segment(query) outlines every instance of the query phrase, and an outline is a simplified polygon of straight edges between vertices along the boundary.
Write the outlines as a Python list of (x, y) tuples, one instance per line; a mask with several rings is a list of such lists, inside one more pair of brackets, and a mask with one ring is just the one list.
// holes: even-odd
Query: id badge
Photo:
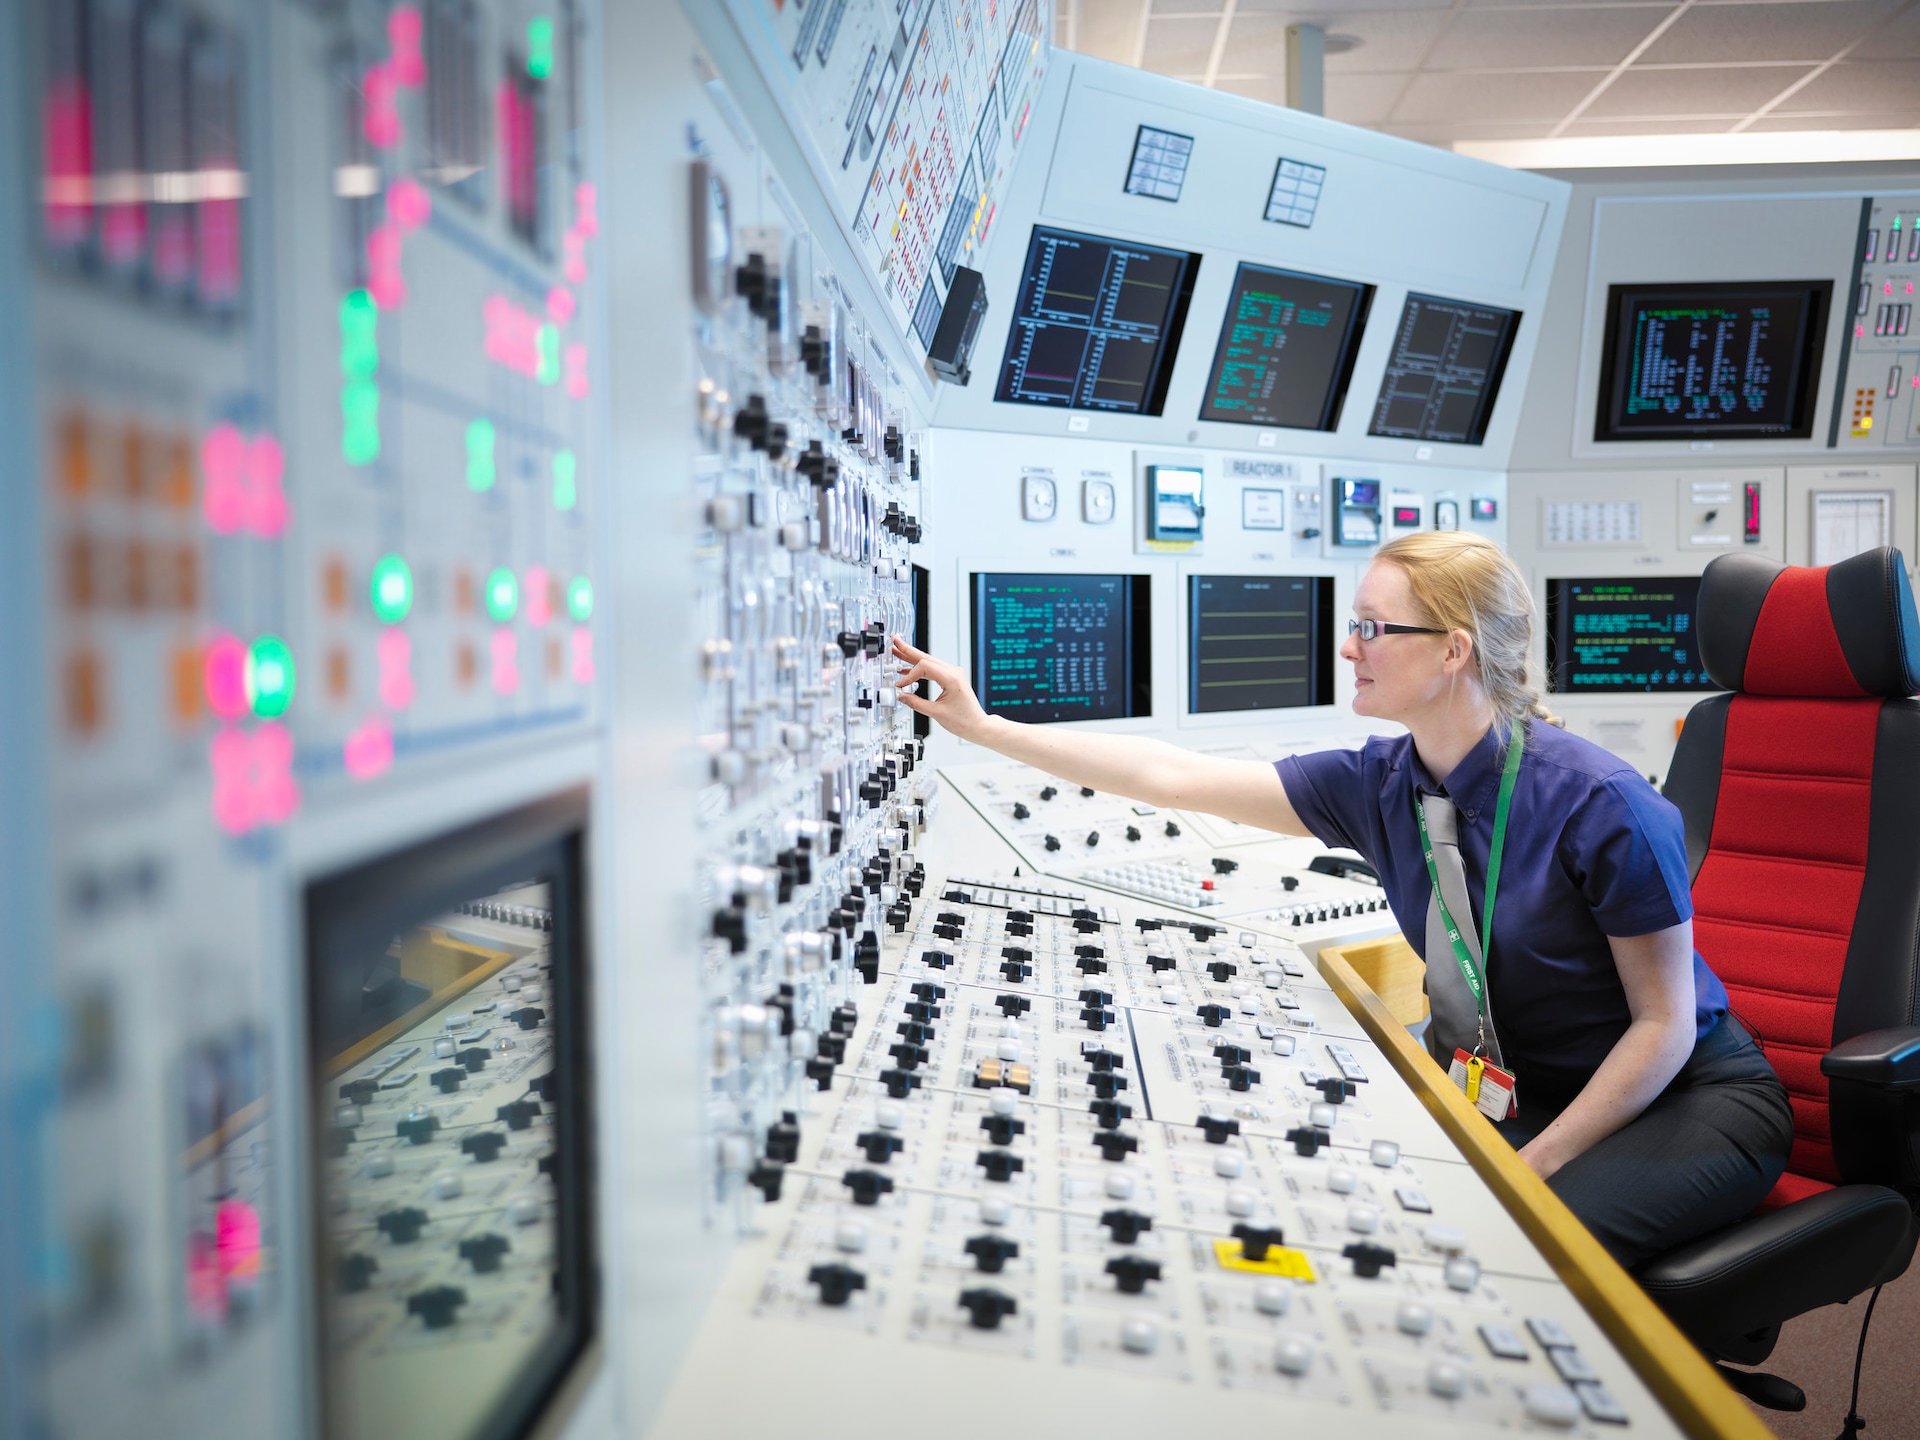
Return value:
[(1512, 1074), (1479, 1057), (1473, 1056), (1463, 1048), (1457, 1048), (1449, 1069), (1449, 1078), (1485, 1116), (1496, 1122), (1517, 1116), (1516, 1081)]

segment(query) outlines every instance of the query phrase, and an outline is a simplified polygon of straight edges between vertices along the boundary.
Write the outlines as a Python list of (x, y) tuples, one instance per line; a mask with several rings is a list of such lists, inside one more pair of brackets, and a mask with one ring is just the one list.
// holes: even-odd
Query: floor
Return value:
[[(1806, 1410), (1788, 1415), (1756, 1408), (1756, 1412), (1781, 1440), (1837, 1440), (1847, 1410), (1860, 1323), (1867, 1299), (1863, 1296), (1848, 1304), (1815, 1311), (1785, 1325), (1773, 1356), (1760, 1368), (1790, 1380), (1807, 1392)], [(1920, 1311), (1920, 1263), (1883, 1290), (1874, 1311), (1861, 1378), (1860, 1414), (1868, 1423), (1862, 1440), (1920, 1440)]]

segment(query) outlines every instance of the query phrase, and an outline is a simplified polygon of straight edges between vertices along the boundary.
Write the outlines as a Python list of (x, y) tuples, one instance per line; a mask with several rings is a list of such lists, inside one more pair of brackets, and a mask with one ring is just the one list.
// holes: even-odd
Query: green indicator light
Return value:
[(495, 622), (504, 623), (511, 620), (517, 611), (519, 595), (518, 581), (510, 569), (503, 567), (494, 570), (489, 574), (485, 589), (485, 601), (489, 615)]
[(245, 694), (253, 714), (260, 719), (274, 719), (284, 714), (290, 706), (295, 687), (295, 667), (291, 651), (283, 640), (271, 633), (257, 638), (249, 648), (244, 672)]
[(372, 568), (370, 586), (372, 606), (378, 619), (387, 624), (396, 623), (404, 619), (410, 610), (413, 596), (413, 582), (409, 566), (399, 555), (390, 554), (381, 558)]
[(351, 379), (371, 379), (378, 371), (379, 359), (377, 337), (378, 308), (370, 293), (364, 289), (350, 291), (342, 298), (339, 308), (339, 320), (341, 333), (341, 367), (343, 375)]
[(527, 72), (531, 78), (545, 80), (553, 69), (553, 22), (548, 18), (542, 17), (530, 20), (527, 30)]
[(341, 396), (343, 429), (342, 434), (342, 452), (347, 463), (356, 466), (369, 464), (379, 456), (381, 447), (379, 427), (379, 388), (372, 380), (350, 380), (343, 386)]
[(587, 577), (581, 576), (573, 579), (569, 584), (567, 590), (567, 602), (570, 614), (577, 621), (584, 622), (590, 618), (593, 606), (593, 597), (591, 581)]
[(471, 491), (479, 493), (492, 489), (496, 479), (495, 456), (495, 427), (487, 419), (477, 419), (469, 423), (466, 432), (467, 467), (466, 481)]
[(563, 511), (573, 510), (577, 500), (577, 462), (573, 451), (562, 449), (555, 454), (552, 462), (553, 484), (553, 502), (556, 508)]
[(538, 366), (536, 376), (539, 383), (551, 385), (557, 382), (560, 376), (560, 340), (558, 327), (550, 323), (541, 324), (537, 333), (538, 355)]

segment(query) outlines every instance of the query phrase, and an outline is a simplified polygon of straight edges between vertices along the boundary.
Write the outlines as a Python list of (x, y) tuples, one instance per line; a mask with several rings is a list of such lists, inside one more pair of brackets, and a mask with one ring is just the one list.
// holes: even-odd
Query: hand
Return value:
[[(957, 667), (937, 660), (913, 647), (896, 635), (891, 639), (894, 656), (908, 667), (895, 677), (900, 702), (918, 713), (930, 716), (951, 733), (964, 739), (975, 739), (988, 723), (989, 717), (977, 700), (964, 673)], [(930, 699), (907, 688), (920, 680), (932, 680), (941, 693)]]
[(1520, 1158), (1543, 1180), (1549, 1180), (1564, 1162), (1547, 1142), (1547, 1137), (1544, 1132), (1518, 1151)]

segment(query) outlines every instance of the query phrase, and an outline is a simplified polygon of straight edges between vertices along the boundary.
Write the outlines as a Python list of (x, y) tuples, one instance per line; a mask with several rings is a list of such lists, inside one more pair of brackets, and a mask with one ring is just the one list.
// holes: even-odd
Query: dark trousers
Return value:
[[(1747, 1216), (1782, 1174), (1792, 1141), (1793, 1115), (1785, 1089), (1748, 1032), (1729, 1014), (1699, 1042), (1681, 1071), (1639, 1117), (1563, 1166), (1549, 1180), (1550, 1187), (1625, 1268), (1629, 1268)], [(1546, 1128), (1572, 1098), (1530, 1096), (1523, 1076), (1518, 1091), (1522, 1113), (1496, 1127), (1517, 1150)]]

